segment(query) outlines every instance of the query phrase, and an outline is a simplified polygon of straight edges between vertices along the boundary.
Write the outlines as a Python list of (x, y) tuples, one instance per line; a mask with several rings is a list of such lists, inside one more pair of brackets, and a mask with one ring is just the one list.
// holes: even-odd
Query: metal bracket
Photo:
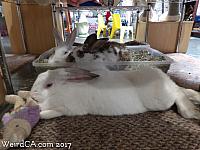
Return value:
[(52, 9), (52, 13), (53, 27), (56, 28), (57, 27), (56, 20), (56, 4), (53, 0), (51, 4)]
[[(53, 28), (57, 28), (56, 17), (56, 5), (55, 1), (52, 1), (51, 5), (52, 11), (52, 16)], [(55, 42), (56, 47), (57, 45), (57, 43), (55, 39), (54, 38)]]
[(182, 30), (183, 23), (184, 17), (185, 2), (185, 0), (183, 0), (181, 4), (181, 15), (178, 27), (177, 38), (176, 44), (177, 42), (176, 49), (176, 53), (180, 52), (179, 51), (181, 38)]
[[(62, 32), (63, 36), (64, 40), (63, 38), (64, 42), (66, 40), (65, 35), (65, 31), (64, 18), (63, 14), (64, 14), (63, 10), (61, 9), (60, 12), (62, 25), (62, 30), (63, 34)], [(60, 4), (60, 6), (62, 9), (63, 5), (63, 4)]]
[(25, 39), (25, 34), (23, 22), (22, 18), (20, 4), (21, 6), (20, 0), (16, 0), (17, 15), (18, 15), (19, 22), (21, 34), (22, 41), (23, 47), (26, 52), (27, 54), (28, 52), (27, 45)]
[[(12, 83), (10, 74), (6, 60), (6, 59), (3, 47), (2, 48), (1, 40), (0, 43), (0, 65), (2, 72), (3, 77), (6, 88), (6, 92), (7, 90), (6, 94), (14, 94), (14, 91)], [(1, 34), (0, 37), (1, 39)]]
[(149, 23), (149, 19), (151, 6), (148, 2), (148, 7), (146, 11), (147, 11), (146, 23), (145, 36), (145, 42), (148, 43), (148, 35)]
[(140, 10), (138, 8), (137, 12), (137, 16), (136, 25), (135, 38), (136, 39), (137, 38), (137, 34), (139, 21), (139, 16)]

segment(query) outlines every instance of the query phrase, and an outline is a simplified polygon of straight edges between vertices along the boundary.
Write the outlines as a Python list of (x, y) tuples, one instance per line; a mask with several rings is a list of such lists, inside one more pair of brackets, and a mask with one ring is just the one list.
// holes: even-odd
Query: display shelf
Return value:
[(124, 10), (134, 10), (147, 9), (147, 6), (109, 6), (111, 7), (107, 6), (100, 6), (102, 7), (96, 6), (81, 6), (79, 7), (56, 7), (56, 10), (61, 11), (68, 10), (72, 11), (75, 10), (73, 11), (82, 10), (108, 10), (112, 9), (113, 10), (117, 9)]

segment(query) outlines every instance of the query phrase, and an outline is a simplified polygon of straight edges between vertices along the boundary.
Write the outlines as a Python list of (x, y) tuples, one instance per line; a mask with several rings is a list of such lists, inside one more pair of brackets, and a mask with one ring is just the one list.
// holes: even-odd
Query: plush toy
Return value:
[(20, 91), (19, 90), (18, 95), (7, 95), (5, 98), (5, 100), (9, 103), (14, 104), (14, 109), (9, 113), (4, 114), (2, 120), (4, 127), (3, 139), (0, 142), (0, 149), (7, 149), (10, 147), (10, 143), (19, 143), (26, 139), (30, 134), (32, 129), (37, 123), (39, 121), (40, 115), (40, 111), (39, 106), (34, 100), (30, 98), (29, 91)]

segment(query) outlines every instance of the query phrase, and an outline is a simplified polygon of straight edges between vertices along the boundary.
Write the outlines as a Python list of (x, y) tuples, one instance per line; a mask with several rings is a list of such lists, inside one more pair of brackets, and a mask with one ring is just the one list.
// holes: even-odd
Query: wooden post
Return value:
[(15, 3), (12, 3), (2, 2), (2, 4), (4, 12), (7, 28), (9, 36), (10, 41), (11, 43), (12, 53), (21, 54), (27, 53), (23, 46), (23, 43), (20, 31), (20, 25), (19, 20), (17, 14), (17, 8)]
[(37, 4), (31, 3), (33, 4), (21, 4), (20, 7), (21, 13), (24, 29), (24, 36), (26, 44), (27, 50), (24, 49), (23, 44), (23, 43), (20, 31), (20, 24), (19, 19), (17, 13), (16, 4), (14, 3), (2, 2), (3, 6), (4, 13), (10, 40), (11, 42), (12, 52), (16, 54), (23, 54), (27, 51), (32, 54), (40, 54), (49, 49), (55, 46), (55, 43), (53, 33), (53, 28), (52, 13), (51, 6), (49, 5), (45, 6), (41, 6)]

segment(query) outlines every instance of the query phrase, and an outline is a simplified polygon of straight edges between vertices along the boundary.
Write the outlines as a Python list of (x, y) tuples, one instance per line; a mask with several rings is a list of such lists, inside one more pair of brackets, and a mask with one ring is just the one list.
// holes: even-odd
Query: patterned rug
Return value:
[[(84, 150), (102, 150), (106, 149), (113, 150), (122, 150), (126, 149), (141, 150), (186, 150), (195, 150), (200, 149), (200, 121), (184, 119), (172, 110), (164, 112), (151, 112), (135, 115), (129, 115), (112, 117), (98, 116), (89, 115), (83, 116), (65, 117), (61, 117), (49, 120), (41, 120), (35, 128), (34, 128), (32, 133), (28, 140), (33, 141), (36, 143), (53, 143), (54, 147), (42, 148), (38, 148), (36, 149), (54, 150), (57, 143), (71, 143), (71, 149), (75, 150), (79, 149)], [(34, 149), (33, 147), (27, 149)], [(59, 148), (62, 149), (68, 149), (66, 148)]]

